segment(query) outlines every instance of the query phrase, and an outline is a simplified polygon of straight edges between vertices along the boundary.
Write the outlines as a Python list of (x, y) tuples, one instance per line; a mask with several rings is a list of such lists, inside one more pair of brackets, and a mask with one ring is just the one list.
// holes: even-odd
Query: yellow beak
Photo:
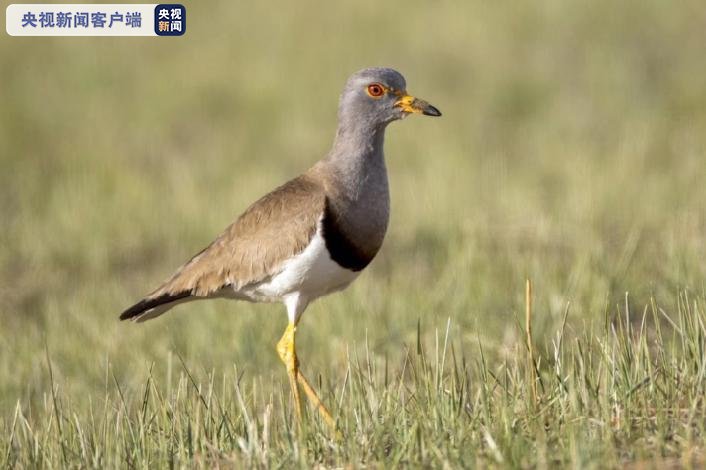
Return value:
[(401, 94), (400, 99), (395, 102), (395, 106), (400, 107), (404, 112), (411, 113), (418, 113), (430, 116), (441, 116), (441, 112), (435, 107), (425, 101), (406, 94)]

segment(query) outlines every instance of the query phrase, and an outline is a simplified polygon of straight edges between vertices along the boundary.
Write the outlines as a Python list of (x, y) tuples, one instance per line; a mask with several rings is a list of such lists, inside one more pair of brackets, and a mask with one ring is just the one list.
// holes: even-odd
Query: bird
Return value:
[(395, 69), (373, 66), (356, 72), (348, 78), (339, 99), (337, 128), (333, 144), (328, 154), (303, 173), (278, 187), (252, 204), (210, 244), (177, 269), (165, 282), (120, 315), (120, 319), (141, 322), (158, 317), (177, 305), (201, 299), (224, 298), (257, 302), (282, 302), (286, 309), (289, 323), (275, 348), (286, 368), (297, 418), (301, 422), (300, 386), (312, 405), (330, 428), (336, 429), (335, 420), (301, 371), (295, 345), (295, 333), (305, 309), (314, 300), (345, 288), (352, 283), (369, 264), (380, 250), (388, 227), (390, 204), (388, 177), (383, 149), (385, 132), (388, 124), (414, 114), (441, 116), (441, 112), (429, 103), (406, 93), (406, 79)]

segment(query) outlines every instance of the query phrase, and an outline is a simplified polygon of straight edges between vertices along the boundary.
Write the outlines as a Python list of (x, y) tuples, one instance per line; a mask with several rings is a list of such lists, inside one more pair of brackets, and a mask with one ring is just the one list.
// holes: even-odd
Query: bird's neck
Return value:
[(383, 148), (386, 124), (373, 125), (367, 122), (353, 122), (341, 121), (336, 133), (332, 149), (327, 159), (340, 175), (354, 179), (365, 178), (367, 173), (374, 169), (385, 169)]
[(328, 157), (318, 163), (326, 172), (328, 182), (327, 189), (330, 206), (342, 231), (359, 247), (375, 253), (380, 247), (389, 221), (389, 187), (383, 150), (385, 126), (367, 127), (359, 124), (350, 126), (340, 125), (331, 151)]
[(389, 210), (389, 189), (383, 149), (385, 126), (374, 127), (354, 126), (339, 126), (333, 147), (327, 158), (319, 163), (327, 171), (329, 182), (334, 183), (327, 187), (332, 193), (332, 203), (335, 209), (340, 211), (341, 217), (353, 220), (367, 220), (366, 224), (377, 227), (386, 227)]

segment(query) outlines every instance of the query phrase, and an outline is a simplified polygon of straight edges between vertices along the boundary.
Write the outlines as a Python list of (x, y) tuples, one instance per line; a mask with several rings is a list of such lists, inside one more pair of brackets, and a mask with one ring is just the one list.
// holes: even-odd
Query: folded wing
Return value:
[(209, 297), (226, 287), (238, 290), (246, 286), (262, 282), (280, 272), (285, 262), (305, 249), (316, 232), (319, 219), (324, 212), (326, 197), (323, 187), (316, 181), (305, 174), (292, 180), (263, 197), (252, 205), (212, 243), (182, 266), (163, 284), (139, 302), (126, 310), (120, 316), (121, 320), (130, 319), (142, 321), (158, 316), (180, 303)]

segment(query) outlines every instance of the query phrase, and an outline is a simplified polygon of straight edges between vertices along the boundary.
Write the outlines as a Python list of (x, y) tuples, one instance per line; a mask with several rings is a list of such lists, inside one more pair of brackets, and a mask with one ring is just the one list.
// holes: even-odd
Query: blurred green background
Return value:
[(453, 337), (472, 344), (479, 338), (493, 358), (517, 342), (516, 318), (522, 310), (525, 277), (536, 283), (535, 335), (542, 337), (557, 329), (567, 302), (572, 302), (569, 319), (576, 330), (601, 321), (628, 292), (638, 312), (654, 295), (665, 308), (675, 304), (679, 288), (703, 294), (706, 269), (706, 59), (706, 14), (701, 1), (610, 1), (468, 2), (432, 1), (385, 2), (365, 1), (348, 3), (186, 2), (189, 29), (183, 38), (21, 38), (0, 36), (0, 415), (8, 418), (18, 400), (28, 404), (45, 399), (49, 381), (45, 356), (48, 349), (57, 381), (73, 400), (102, 393), (108, 363), (119, 382), (137, 388), (154, 362), (156, 375), (164, 375), (172, 353), (177, 352), (197, 369), (223, 371), (235, 364), (247, 375), (287, 380), (273, 348), (287, 322), (282, 306), (212, 301), (181, 306), (163, 318), (139, 326), (118, 322), (116, 316), (212, 239), (257, 197), (307, 168), (326, 153), (334, 135), (338, 94), (349, 73), (370, 65), (395, 67), (407, 77), (409, 91), (435, 104), (445, 115), (439, 119), (411, 118), (388, 128), (386, 148), (392, 191), (392, 223), (381, 254), (351, 289), (311, 305), (299, 330), (299, 349), (305, 371), (343, 381), (345, 356), (367, 341), (372, 351), (397, 361), (415, 341), (418, 320), (428, 341), (451, 320)]

